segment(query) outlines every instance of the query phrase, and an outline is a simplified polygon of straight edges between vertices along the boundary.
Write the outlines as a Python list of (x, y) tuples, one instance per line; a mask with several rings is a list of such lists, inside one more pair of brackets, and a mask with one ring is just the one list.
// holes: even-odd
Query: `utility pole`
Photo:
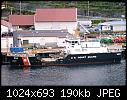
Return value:
[(88, 20), (89, 18), (89, 0), (88, 2)]
[(21, 0), (20, 2), (20, 16), (21, 14)]
[(11, 16), (12, 14), (12, 6), (11, 8)]

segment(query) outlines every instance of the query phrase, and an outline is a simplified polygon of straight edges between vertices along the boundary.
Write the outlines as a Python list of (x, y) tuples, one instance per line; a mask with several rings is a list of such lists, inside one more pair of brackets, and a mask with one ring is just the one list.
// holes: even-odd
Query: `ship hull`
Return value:
[(24, 63), (23, 58), (21, 57), (8, 56), (7, 59), (7, 60), (10, 64), (12, 66), (43, 66), (41, 67), (46, 66), (70, 66), (85, 65), (94, 64), (92, 65), (97, 64), (105, 64), (116, 63), (120, 63), (121, 59), (121, 53), (119, 52), (115, 53), (99, 53), (83, 54), (71, 54), (67, 56), (63, 59), (59, 59), (55, 61), (47, 61), (49, 62), (41, 61), (40, 58), (39, 60), (37, 56), (33, 57), (27, 57), (27, 60), (29, 60), (28, 63)]

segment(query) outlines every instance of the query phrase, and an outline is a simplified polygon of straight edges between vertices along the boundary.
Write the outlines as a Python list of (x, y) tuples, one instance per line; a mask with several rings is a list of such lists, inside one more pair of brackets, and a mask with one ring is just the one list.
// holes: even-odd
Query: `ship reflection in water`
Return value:
[(48, 85), (46, 86), (52, 85), (73, 86), (86, 86), (109, 85), (107, 86), (114, 85), (125, 85), (125, 78), (126, 80), (125, 73), (125, 69), (126, 63), (125, 65), (125, 60), (122, 60), (120, 64), (99, 65), (88, 65), (73, 67), (52, 67), (33, 68), (26, 68), (22, 69), (18, 68), (19, 69), (13, 68), (15, 69), (10, 69), (10, 67), (6, 65), (3, 65), (1, 70), (1, 85), (4, 86), (21, 86), (25, 85), (32, 86), (32, 85), (37, 86), (41, 86)]

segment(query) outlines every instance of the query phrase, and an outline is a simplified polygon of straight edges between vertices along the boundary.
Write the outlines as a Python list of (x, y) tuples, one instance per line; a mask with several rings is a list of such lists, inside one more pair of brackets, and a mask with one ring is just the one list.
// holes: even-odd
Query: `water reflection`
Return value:
[(33, 85), (37, 86), (52, 85), (57, 85), (70, 86), (68, 85), (84, 86), (109, 85), (125, 85), (125, 78), (126, 80), (125, 73), (125, 61), (122, 61), (121, 64), (102, 65), (96, 66), (97, 65), (91, 66), (87, 65), (87, 66), (67, 67), (51, 67), (33, 68), (28, 67), (20, 68), (11, 68), (8, 66), (2, 66), (2, 71), (1, 75), (2, 85), (7, 85), (11, 86), (16, 85)]

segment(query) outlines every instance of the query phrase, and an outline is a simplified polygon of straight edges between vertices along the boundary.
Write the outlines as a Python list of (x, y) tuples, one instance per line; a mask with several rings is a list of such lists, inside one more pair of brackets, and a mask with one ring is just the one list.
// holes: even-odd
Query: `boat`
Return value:
[(67, 38), (65, 41), (65, 46), (62, 50), (49, 48), (41, 51), (37, 50), (35, 50), (36, 52), (25, 51), (22, 47), (14, 47), (10, 48), (10, 52), (6, 55), (7, 60), (10, 64), (8, 65), (13, 66), (41, 66), (39, 67), (48, 66), (70, 66), (85, 65), (89, 64), (93, 65), (98, 64), (109, 64), (114, 63), (112, 64), (120, 63), (121, 61), (121, 51), (116, 51), (110, 50), (105, 46), (103, 46), (100, 42), (100, 40), (95, 38), (96, 39), (86, 39), (82, 40), (78, 38)]

